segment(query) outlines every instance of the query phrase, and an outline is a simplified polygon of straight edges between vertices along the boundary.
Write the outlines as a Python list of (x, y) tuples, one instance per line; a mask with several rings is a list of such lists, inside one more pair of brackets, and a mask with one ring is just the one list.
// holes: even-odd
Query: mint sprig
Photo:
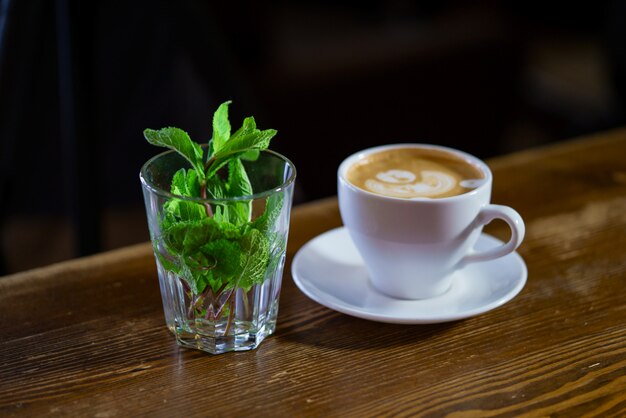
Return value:
[[(207, 292), (216, 296), (229, 289), (241, 288), (247, 291), (252, 286), (263, 282), (273, 253), (285, 247), (282, 238), (272, 232), (273, 226), (282, 208), (282, 195), (267, 197), (264, 213), (252, 222), (252, 200), (241, 199), (230, 201), (225, 199), (253, 195), (254, 191), (242, 160), (255, 161), (276, 134), (276, 129), (259, 130), (253, 117), (245, 118), (241, 127), (232, 135), (228, 112), (231, 101), (221, 103), (212, 118), (212, 139), (205, 148), (195, 142), (181, 129), (169, 127), (158, 130), (146, 129), (143, 136), (152, 144), (175, 150), (190, 163), (190, 168), (180, 168), (172, 178), (170, 192), (182, 198), (171, 198), (165, 204), (159, 224), (163, 249), (155, 246), (157, 256), (164, 267), (183, 278), (194, 295), (203, 295)], [(216, 199), (214, 205), (184, 199), (184, 197)]]

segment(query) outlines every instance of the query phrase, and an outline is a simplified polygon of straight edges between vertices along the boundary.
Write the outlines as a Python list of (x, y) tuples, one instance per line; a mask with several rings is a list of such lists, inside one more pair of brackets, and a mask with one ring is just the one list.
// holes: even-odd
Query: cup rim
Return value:
[(148, 166), (156, 160), (177, 152), (174, 150), (167, 150), (156, 155), (147, 160), (142, 166), (139, 174), (140, 180), (144, 188), (160, 196), (172, 199), (172, 198), (196, 203), (220, 203), (238, 201), (248, 201), (266, 197), (283, 191), (289, 187), (295, 182), (296, 174), (296, 168), (292, 161), (283, 155), (270, 149), (266, 149), (259, 152), (269, 154), (283, 161), (290, 167), (291, 171), (289, 177), (278, 186), (273, 188), (264, 190), (253, 194), (234, 197), (222, 198), (206, 198), (183, 196), (172, 193), (157, 186), (148, 180), (146, 173)]
[[(428, 203), (447, 202), (466, 199), (479, 193), (484, 189), (490, 187), (493, 177), (491, 171), (485, 162), (473, 155), (458, 149), (434, 144), (422, 143), (396, 143), (367, 148), (356, 152), (345, 158), (340, 164), (337, 171), (337, 177), (342, 184), (349, 189), (358, 193), (362, 193), (368, 196), (384, 200), (403, 202), (410, 204), (414, 202)], [(349, 168), (358, 161), (374, 153), (396, 148), (409, 148), (432, 149), (444, 151), (451, 153), (459, 157), (468, 163), (477, 166), (485, 175), (485, 181), (479, 186), (467, 192), (458, 195), (436, 198), (423, 197), (407, 198), (380, 195), (358, 187), (349, 182), (345, 176)]]

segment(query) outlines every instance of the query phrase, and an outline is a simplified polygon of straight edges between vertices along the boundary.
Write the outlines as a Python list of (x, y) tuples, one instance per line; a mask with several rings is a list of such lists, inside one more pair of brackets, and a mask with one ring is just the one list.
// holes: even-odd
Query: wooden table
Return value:
[[(294, 209), (277, 332), (255, 351), (214, 356), (178, 347), (164, 324), (155, 264), (148, 243), (0, 278), (0, 416), (28, 415), (116, 417), (135, 416), (407, 416), (626, 416), (626, 156), (626, 129), (490, 160), (495, 178), (493, 202), (516, 207), (526, 220), (527, 236), (519, 251), (530, 269), (527, 285), (515, 299), (496, 310), (463, 321), (434, 325), (394, 325), (366, 321), (332, 311), (308, 299), (295, 286), (289, 274), (291, 257), (308, 239), (341, 224), (335, 198), (300, 206)], [(486, 231), (505, 240), (508, 228), (495, 222)]]

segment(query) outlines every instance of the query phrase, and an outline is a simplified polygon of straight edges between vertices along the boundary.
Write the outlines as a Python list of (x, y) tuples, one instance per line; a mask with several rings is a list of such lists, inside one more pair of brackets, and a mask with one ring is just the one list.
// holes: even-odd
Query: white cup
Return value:
[[(365, 263), (372, 285), (381, 292), (395, 298), (408, 299), (422, 299), (434, 297), (445, 293), (450, 287), (452, 273), (470, 263), (491, 260), (502, 257), (514, 251), (523, 240), (525, 229), (523, 220), (515, 210), (506, 206), (490, 204), (492, 173), (486, 164), (472, 155), (450, 148), (424, 144), (397, 144), (366, 149), (350, 156), (341, 163), (338, 170), (338, 199), (342, 220)], [(451, 153), (481, 169), (485, 177), (481, 185), (471, 191), (451, 197), (402, 199), (371, 193), (348, 182), (346, 175), (350, 167), (370, 154), (396, 148), (436, 149)], [(507, 243), (481, 252), (474, 252), (473, 247), (481, 233), (483, 226), (495, 219), (503, 219), (511, 228), (511, 237)]]

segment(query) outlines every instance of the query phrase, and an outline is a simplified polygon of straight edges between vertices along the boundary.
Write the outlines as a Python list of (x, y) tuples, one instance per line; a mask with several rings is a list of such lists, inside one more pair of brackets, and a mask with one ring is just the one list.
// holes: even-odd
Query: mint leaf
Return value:
[(171, 193), (181, 196), (194, 197), (199, 197), (200, 193), (200, 184), (196, 170), (185, 170), (184, 168), (177, 171), (172, 178)]
[[(207, 179), (206, 187), (207, 195), (215, 199), (223, 199), (228, 196), (227, 187), (223, 180), (217, 175)], [(231, 222), (229, 213), (230, 213), (228, 204), (226, 202), (222, 203), (214, 203), (214, 219), (219, 222)]]
[[(231, 278), (240, 272), (241, 260), (240, 260), (242, 249), (239, 240), (231, 240), (222, 238), (216, 240), (210, 241), (201, 248), (201, 252), (206, 255), (212, 257), (215, 261), (215, 265), (211, 270), (212, 276), (227, 279)], [(219, 280), (222, 282), (225, 280)]]
[(166, 225), (162, 237), (167, 252), (176, 258), (179, 265), (175, 272), (188, 282), (189, 286), (195, 293), (202, 292), (207, 285), (217, 284), (216, 290), (223, 283), (227, 283), (231, 280), (233, 275), (238, 274), (242, 249), (240, 242), (242, 235), (241, 229), (227, 222), (219, 222), (213, 218), (206, 217), (200, 220), (190, 221), (179, 221)]
[(251, 117), (245, 117), (241, 127), (232, 135), (235, 137), (241, 136), (245, 134), (255, 132), (257, 129), (258, 131), (254, 117), (250, 116)]
[(219, 239), (233, 239), (238, 240), (241, 236), (241, 232), (239, 228), (227, 222), (219, 222), (213, 218), (207, 217), (198, 222), (189, 223), (185, 227), (186, 233), (182, 241), (182, 254), (187, 255), (191, 255), (199, 251), (202, 246), (211, 241)]
[[(171, 199), (165, 203), (164, 208), (171, 222), (180, 221), (200, 220), (206, 216), (205, 207), (201, 204), (180, 199)], [(196, 171), (192, 169), (188, 170), (180, 169), (173, 176), (171, 188), (171, 193), (181, 196), (195, 197), (199, 196), (199, 182), (197, 176)]]
[(241, 154), (240, 159), (247, 161), (252, 161), (252, 162), (256, 161), (259, 157), (260, 154), (260, 150), (256, 149), (251, 149)]
[(171, 186), (170, 188), (170, 192), (176, 195), (183, 196), (186, 190), (187, 190), (186, 177), (187, 176), (186, 169), (182, 168), (176, 172), (172, 178)]
[(268, 241), (261, 232), (256, 229), (250, 228), (241, 240), (242, 258), (241, 272), (239, 274), (237, 286), (242, 288), (246, 291), (250, 289), (253, 285), (263, 283), (270, 260), (270, 250)]
[[(228, 165), (229, 169), (229, 175), (226, 185), (229, 197), (249, 196), (253, 193), (251, 184), (245, 169), (241, 160), (237, 158), (230, 161)], [(242, 225), (250, 221), (252, 208), (252, 202), (249, 200), (245, 201), (236, 201), (229, 205), (230, 215), (230, 221), (237, 225)]]
[(227, 154), (246, 151), (250, 149), (257, 149), (262, 150), (268, 147), (271, 139), (276, 135), (277, 131), (273, 129), (261, 130), (257, 129), (255, 122), (253, 117), (249, 117), (244, 120), (243, 128), (241, 128), (233, 134), (228, 142), (224, 144), (222, 148), (218, 150), (220, 153)]
[(229, 172), (228, 181), (226, 184), (227, 189), (230, 197), (237, 197), (250, 196), (253, 192), (252, 187), (244, 166), (239, 158), (229, 161)]
[(203, 152), (200, 145), (192, 141), (187, 133), (179, 128), (171, 127), (167, 127), (159, 130), (147, 129), (144, 130), (144, 136), (148, 142), (154, 145), (169, 148), (176, 151), (189, 161), (192, 166), (200, 177), (204, 178), (203, 159)]
[(283, 206), (284, 198), (282, 194), (270, 195), (266, 200), (266, 207), (262, 215), (252, 222), (251, 226), (259, 231), (268, 243), (270, 249), (270, 261), (268, 265), (268, 272), (275, 272), (280, 265), (286, 249), (286, 241), (281, 231), (282, 227), (276, 223), (280, 216)]
[(210, 177), (214, 175), (232, 158), (237, 158), (243, 154), (256, 150), (262, 150), (267, 148), (271, 139), (276, 135), (277, 131), (272, 129), (262, 131), (256, 128), (256, 124), (253, 117), (244, 118), (243, 126), (232, 135), (229, 140), (220, 147), (214, 147), (214, 151), (207, 164), (206, 176)]
[(212, 177), (207, 179), (206, 184), (207, 193), (210, 198), (217, 199), (222, 199), (227, 197), (227, 186), (221, 178), (217, 176)]
[(227, 101), (220, 105), (213, 115), (213, 133), (212, 142), (213, 152), (220, 149), (230, 137), (231, 131), (231, 126), (228, 117), (228, 106), (233, 102)]
[[(220, 177), (216, 175), (208, 179), (206, 185), (207, 193), (216, 199), (223, 199), (231, 197), (236, 197), (249, 196), (253, 193), (251, 184), (243, 164), (239, 158), (231, 159), (228, 163), (228, 178), (226, 182), (222, 181)], [(251, 218), (252, 204), (250, 200), (215, 202), (215, 209), (214, 218), (221, 222), (229, 222), (235, 225), (243, 225), (249, 222)]]
[(266, 200), (266, 207), (262, 215), (260, 216), (251, 223), (252, 227), (257, 229), (266, 236), (273, 230), (277, 219), (279, 218), (283, 205), (283, 195), (281, 194), (270, 195)]
[(195, 221), (203, 219), (206, 215), (205, 208), (200, 204), (179, 199), (170, 199), (164, 206), (165, 211), (169, 214), (169, 223), (181, 221), (183, 222), (188, 221)]

